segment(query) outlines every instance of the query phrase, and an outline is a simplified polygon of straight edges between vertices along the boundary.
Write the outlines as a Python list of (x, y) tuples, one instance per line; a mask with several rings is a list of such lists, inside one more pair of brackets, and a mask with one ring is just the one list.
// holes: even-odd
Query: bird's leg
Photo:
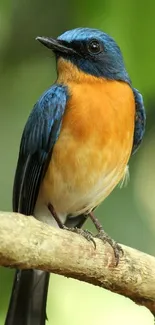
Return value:
[(116, 266), (117, 266), (119, 262), (120, 254), (123, 255), (123, 251), (120, 245), (111, 238), (104, 230), (102, 226), (98, 220), (91, 211), (89, 214), (89, 216), (98, 231), (98, 234), (94, 237), (101, 239), (104, 243), (108, 242), (113, 249), (116, 261)]
[(48, 208), (51, 213), (53, 217), (57, 223), (59, 227), (59, 228), (64, 229), (64, 225), (61, 221), (56, 212), (52, 204), (49, 203), (48, 206)]
[(113, 249), (116, 261), (116, 266), (117, 266), (119, 262), (120, 254), (123, 255), (123, 251), (119, 244), (112, 239), (104, 230), (102, 226), (95, 215), (91, 212), (87, 215), (90, 217), (98, 232), (99, 233), (95, 236), (93, 236), (93, 234), (87, 230), (85, 230), (78, 228), (70, 228), (65, 226), (60, 219), (55, 210), (52, 204), (48, 204), (48, 208), (52, 215), (55, 220), (60, 228), (63, 229), (76, 233), (81, 235), (89, 241), (92, 241), (96, 249), (96, 243), (94, 239), (94, 238), (98, 238), (102, 240), (104, 243), (108, 242)]
[(94, 239), (92, 234), (88, 230), (84, 230), (79, 228), (70, 228), (65, 226), (60, 219), (55, 210), (53, 206), (49, 202), (48, 207), (48, 208), (51, 213), (53, 217), (57, 223), (59, 227), (59, 228), (73, 232), (81, 235), (89, 241), (92, 241), (96, 249), (96, 243)]

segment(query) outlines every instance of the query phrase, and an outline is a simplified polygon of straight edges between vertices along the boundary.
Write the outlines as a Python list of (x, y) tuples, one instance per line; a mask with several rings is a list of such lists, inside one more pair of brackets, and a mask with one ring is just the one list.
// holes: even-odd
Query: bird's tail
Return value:
[(46, 304), (48, 288), (49, 278), (49, 273), (43, 271), (35, 270), (17, 270), (15, 276), (13, 288), (8, 311), (6, 318), (5, 325), (45, 325), (46, 317)]

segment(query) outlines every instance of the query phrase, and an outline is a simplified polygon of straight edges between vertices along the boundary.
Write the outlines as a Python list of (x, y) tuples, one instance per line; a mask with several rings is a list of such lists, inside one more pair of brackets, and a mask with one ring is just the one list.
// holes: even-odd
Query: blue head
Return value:
[(44, 37), (38, 37), (37, 39), (46, 46), (51, 49), (55, 53), (57, 58), (63, 57), (65, 59), (73, 63), (79, 69), (88, 74), (98, 77), (102, 77), (106, 79), (115, 80), (119, 80), (124, 81), (130, 84), (130, 80), (125, 67), (121, 51), (119, 47), (113, 39), (108, 35), (100, 30), (87, 28), (77, 28), (66, 32), (60, 36), (56, 39)]

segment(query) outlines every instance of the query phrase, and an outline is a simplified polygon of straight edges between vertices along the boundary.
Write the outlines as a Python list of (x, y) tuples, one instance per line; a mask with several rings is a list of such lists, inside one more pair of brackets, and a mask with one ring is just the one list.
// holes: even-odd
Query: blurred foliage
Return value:
[[(96, 212), (108, 233), (118, 241), (155, 255), (155, 183), (154, 168), (155, 156), (154, 152), (155, 142), (155, 129), (154, 125), (155, 115), (154, 105), (155, 69), (154, 59), (155, 55), (155, 0), (149, 0), (145, 2), (132, 0), (128, 1), (102, 0), (95, 1), (90, 0), (68, 1), (14, 0), (13, 2), (6, 0), (1, 0), (0, 5), (0, 130), (0, 146), (1, 150), (0, 171), (0, 204), (1, 210), (11, 210), (12, 185), (17, 158), (19, 143), (24, 124), (34, 103), (40, 95), (55, 79), (55, 63), (50, 52), (35, 42), (35, 36), (40, 35), (47, 35), (56, 36), (68, 29), (83, 26), (99, 28), (111, 34), (119, 44), (123, 52), (127, 68), (135, 86), (143, 93), (147, 110), (147, 129), (143, 145), (136, 155), (130, 160), (130, 182), (128, 187), (121, 189), (117, 188)], [(58, 276), (52, 274), (49, 292), (48, 307), (49, 325), (70, 325), (86, 324), (93, 325), (132, 324), (130, 323), (145, 325), (153, 324), (153, 318), (147, 310), (134, 304), (129, 300), (96, 287)], [(0, 274), (0, 325), (3, 325), (12, 285), (13, 271), (1, 267)], [(85, 225), (91, 229), (91, 223)]]

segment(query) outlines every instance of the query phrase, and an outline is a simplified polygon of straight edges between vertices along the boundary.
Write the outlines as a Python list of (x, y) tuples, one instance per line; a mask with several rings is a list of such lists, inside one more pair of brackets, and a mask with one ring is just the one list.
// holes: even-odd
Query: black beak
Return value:
[(42, 44), (55, 52), (69, 54), (75, 54), (76, 52), (75, 50), (68, 46), (67, 42), (66, 41), (64, 45), (64, 42), (57, 39), (52, 38), (48, 37), (39, 37), (39, 36), (35, 39), (37, 40), (42, 43)]

